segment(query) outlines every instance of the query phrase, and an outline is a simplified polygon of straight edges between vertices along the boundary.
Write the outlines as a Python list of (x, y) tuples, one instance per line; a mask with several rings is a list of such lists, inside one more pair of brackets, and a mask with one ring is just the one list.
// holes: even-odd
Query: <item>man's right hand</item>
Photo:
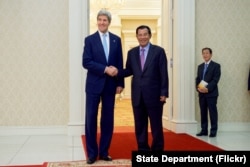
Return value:
[(113, 76), (112, 77), (117, 75), (118, 71), (118, 69), (114, 66), (109, 66), (105, 68), (105, 73), (109, 75), (109, 76)]

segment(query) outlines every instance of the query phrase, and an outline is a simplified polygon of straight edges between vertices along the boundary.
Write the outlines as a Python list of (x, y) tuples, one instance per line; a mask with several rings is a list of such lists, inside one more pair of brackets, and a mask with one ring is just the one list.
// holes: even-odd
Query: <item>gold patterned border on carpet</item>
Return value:
[(131, 160), (127, 159), (118, 159), (111, 161), (107, 161), (99, 160), (95, 162), (96, 163), (90, 165), (85, 162), (87, 161), (76, 161), (60, 162), (49, 162), (47, 165), (47, 167), (91, 167), (89, 166), (96, 167), (131, 167), (132, 165)]

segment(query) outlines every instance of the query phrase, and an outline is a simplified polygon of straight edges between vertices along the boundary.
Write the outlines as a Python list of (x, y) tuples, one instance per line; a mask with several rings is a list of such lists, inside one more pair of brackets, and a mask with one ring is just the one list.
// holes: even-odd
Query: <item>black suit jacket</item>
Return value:
[[(220, 66), (221, 65), (213, 61), (210, 61), (210, 62), (207, 69), (205, 74), (204, 81), (208, 83), (207, 87), (208, 91), (208, 93), (200, 93), (199, 91), (199, 96), (214, 97), (219, 95), (218, 88), (218, 83), (220, 79), (221, 73)], [(205, 63), (203, 63), (198, 66), (196, 81), (196, 87), (197, 89), (198, 85), (201, 81), (203, 76), (203, 72)]]
[(132, 75), (131, 87), (132, 95), (132, 105), (135, 106), (139, 105), (140, 98), (143, 97), (145, 104), (151, 106), (162, 105), (160, 101), (160, 96), (164, 96), (168, 97), (169, 95), (168, 87), (169, 87), (167, 64), (167, 58), (164, 49), (158, 46), (150, 44), (147, 57), (145, 62), (143, 72), (140, 64), (140, 47), (138, 46), (128, 51), (128, 55), (126, 63), (126, 67), (123, 71), (119, 71), (118, 76), (126, 77)]

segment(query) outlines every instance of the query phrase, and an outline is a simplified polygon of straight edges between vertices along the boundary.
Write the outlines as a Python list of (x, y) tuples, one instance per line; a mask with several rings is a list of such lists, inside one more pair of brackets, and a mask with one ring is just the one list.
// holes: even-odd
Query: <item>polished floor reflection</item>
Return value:
[(81, 160), (85, 159), (84, 151), (82, 145), (81, 137), (69, 137), (66, 135), (46, 135), (22, 136), (24, 135), (16, 136), (0, 136), (0, 166), (7, 165), (39, 165), (45, 162), (69, 161)]
[[(81, 138), (80, 136), (70, 137), (66, 135), (14, 135), (8, 136), (4, 135), (0, 135), (0, 166), (13, 165), (27, 165), (42, 164), (46, 162), (71, 161), (84, 160), (86, 159), (82, 144)], [(250, 131), (233, 132), (224, 132), (218, 131), (216, 138), (210, 138), (206, 136), (198, 137), (194, 134), (188, 134), (194, 137), (216, 146), (222, 149), (227, 151), (244, 150), (250, 150)], [(116, 102), (115, 111), (115, 130), (120, 132), (134, 129), (133, 116), (132, 111), (131, 104), (130, 100), (122, 100), (122, 101), (118, 98)]]
[[(0, 136), (0, 166), (13, 165), (27, 165), (42, 164), (45, 162), (72, 161), (81, 160), (86, 160), (81, 140), (81, 137), (69, 137), (66, 135), (45, 135), (41, 136), (37, 135), (31, 136), (24, 136)], [(227, 151), (244, 150), (250, 150), (250, 144), (249, 140), (250, 136), (250, 132), (218, 132), (217, 136), (216, 138), (202, 137), (196, 137), (213, 145), (217, 146)], [(189, 134), (195, 137), (195, 134)]]
[(189, 134), (204, 141), (211, 144), (221, 148), (226, 151), (238, 151), (242, 150), (249, 151), (250, 149), (250, 144), (249, 140), (250, 136), (250, 132), (248, 131), (246, 132), (218, 132), (216, 137), (214, 138), (206, 137), (208, 136), (197, 137), (196, 134)]

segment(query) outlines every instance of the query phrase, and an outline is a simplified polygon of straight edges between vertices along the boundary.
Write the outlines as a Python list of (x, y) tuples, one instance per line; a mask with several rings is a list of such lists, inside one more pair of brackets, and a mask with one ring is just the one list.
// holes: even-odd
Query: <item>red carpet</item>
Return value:
[[(223, 151), (223, 150), (217, 147), (202, 141), (189, 135), (185, 134), (177, 134), (169, 131), (165, 131), (164, 134), (165, 145), (164, 150), (167, 151)], [(131, 159), (132, 153), (132, 151), (137, 149), (136, 141), (134, 132), (114, 132), (113, 137), (109, 153), (114, 159)], [(84, 149), (85, 150), (86, 150), (86, 146), (85, 137), (83, 134), (82, 138)], [(150, 132), (149, 135), (149, 143), (151, 143), (152, 139)], [(99, 140), (100, 135), (98, 132), (98, 142)]]

